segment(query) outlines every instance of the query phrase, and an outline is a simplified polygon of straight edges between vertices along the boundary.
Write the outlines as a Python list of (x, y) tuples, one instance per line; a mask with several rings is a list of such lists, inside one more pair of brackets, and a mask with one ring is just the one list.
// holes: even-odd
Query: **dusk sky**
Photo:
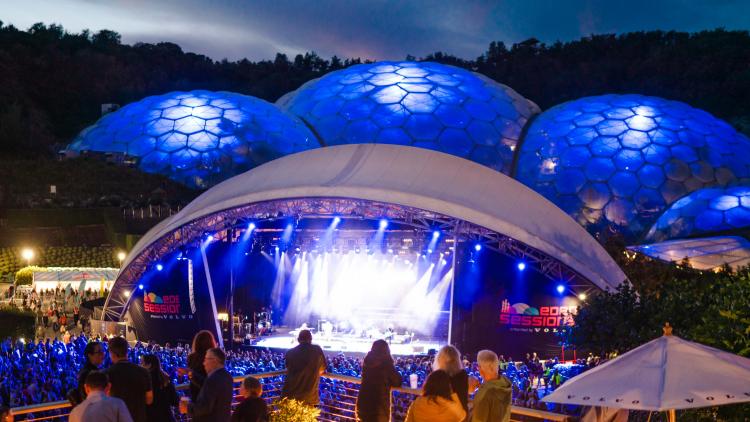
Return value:
[(509, 44), (533, 37), (548, 42), (573, 40), (593, 33), (616, 33), (657, 29), (687, 31), (691, 32), (722, 27), (729, 29), (750, 29), (750, 0), (587, 0), (409, 1), (342, 1), (320, 0), (299, 1), (281, 0), (263, 1), (235, 0), (3, 0), (0, 6), (0, 20), (26, 30), (34, 22), (59, 23), (70, 31), (110, 29), (120, 33), (124, 43), (169, 41), (179, 44), (184, 50), (204, 54), (216, 59), (272, 59), (277, 51), (291, 56), (314, 50), (321, 56), (358, 57), (380, 60), (403, 59), (408, 53), (419, 57), (438, 50), (472, 60), (484, 52), (493, 39)]

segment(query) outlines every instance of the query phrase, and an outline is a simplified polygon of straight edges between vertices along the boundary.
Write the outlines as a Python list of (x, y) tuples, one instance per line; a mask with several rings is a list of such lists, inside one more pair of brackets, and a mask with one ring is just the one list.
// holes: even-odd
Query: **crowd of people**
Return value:
[(110, 292), (106, 289), (100, 292), (90, 289), (80, 290), (68, 286), (65, 288), (45, 289), (38, 292), (34, 290), (17, 292), (10, 297), (8, 305), (17, 307), (22, 310), (34, 313), (36, 317), (36, 338), (58, 337), (63, 338), (77, 332), (86, 332), (89, 327), (89, 320), (90, 312), (82, 312), (81, 305), (86, 302), (104, 297)]
[[(446, 376), (450, 379), (452, 391), (475, 391), (479, 385), (494, 385), (506, 395), (509, 404), (549, 410), (565, 411), (559, 408), (550, 408), (539, 400), (569, 377), (599, 362), (591, 357), (574, 365), (562, 365), (552, 360), (543, 365), (536, 356), (529, 356), (521, 363), (507, 361), (503, 358), (480, 353), (476, 360), (470, 360), (451, 347), (444, 348), (435, 356), (421, 356), (391, 357), (387, 342), (375, 341), (371, 352), (363, 359), (342, 354), (326, 356), (300, 333), (300, 346), (285, 353), (257, 348), (234, 351), (218, 350), (208, 354), (216, 345), (211, 334), (205, 330), (197, 335), (192, 345), (161, 345), (140, 342), (119, 352), (108, 339), (90, 339), (83, 335), (61, 339), (31, 342), (4, 340), (0, 346), (0, 372), (7, 375), (0, 380), (0, 405), (13, 407), (68, 399), (79, 403), (86, 398), (86, 374), (107, 367), (109, 383), (116, 381), (109, 372), (125, 363), (142, 366), (148, 374), (140, 379), (152, 389), (155, 403), (165, 403), (158, 412), (161, 419), (177, 405), (174, 384), (190, 383), (189, 394), (200, 415), (200, 390), (210, 371), (205, 371), (206, 359), (219, 362), (229, 378), (279, 370), (287, 370), (284, 395), (320, 406), (326, 412), (326, 403), (321, 403), (318, 392), (321, 372), (362, 378), (359, 398), (366, 404), (351, 403), (352, 407), (381, 414), (382, 408), (367, 407), (371, 397), (377, 397), (376, 403), (383, 404), (383, 385), (391, 387), (408, 386), (414, 376), (425, 391), (442, 398), (428, 401), (429, 405), (451, 399), (452, 395), (443, 394), (448, 390), (438, 388)], [(396, 393), (392, 411), (406, 417), (410, 413), (429, 412), (431, 407), (414, 401), (410, 395)], [(462, 393), (458, 395), (463, 411), (468, 413), (467, 396)], [(249, 380), (245, 390), (256, 392), (255, 381)], [(289, 391), (305, 390), (309, 396), (299, 397)], [(92, 388), (96, 389), (102, 382), (94, 376)], [(294, 373), (307, 370), (305, 377), (295, 378)], [(370, 380), (377, 380), (379, 387), (374, 389)], [(487, 374), (500, 374), (496, 381)], [(316, 355), (312, 364), (306, 356)], [(138, 373), (131, 369), (119, 372)], [(309, 367), (316, 367), (316, 372), (310, 372)], [(474, 410), (478, 400), (474, 395)], [(446, 374), (435, 374), (438, 369)], [(297, 388), (289, 382), (297, 382)], [(482, 397), (480, 388), (476, 394)]]

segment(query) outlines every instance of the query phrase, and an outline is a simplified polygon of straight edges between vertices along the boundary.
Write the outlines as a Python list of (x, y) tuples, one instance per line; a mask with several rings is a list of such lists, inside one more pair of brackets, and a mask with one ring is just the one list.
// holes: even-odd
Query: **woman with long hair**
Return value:
[(408, 410), (405, 422), (459, 422), (465, 419), (467, 414), (463, 408), (458, 397), (452, 390), (450, 382), (450, 377), (446, 371), (442, 370), (432, 371), (425, 381), (423, 388), (423, 394), (414, 400)]
[(146, 406), (147, 421), (152, 422), (174, 422), (175, 420), (171, 408), (176, 407), (179, 403), (179, 399), (175, 387), (170, 378), (162, 369), (160, 362), (157, 356), (153, 354), (146, 354), (141, 357), (141, 366), (148, 370), (151, 378), (153, 397), (153, 403)]
[(194, 337), (192, 344), (192, 351), (188, 356), (187, 362), (188, 366), (188, 374), (190, 381), (190, 389), (191, 399), (195, 401), (206, 378), (207, 374), (203, 366), (203, 362), (205, 358), (206, 352), (210, 349), (217, 347), (215, 339), (212, 333), (207, 330), (200, 330)]
[(362, 379), (356, 407), (357, 415), (361, 422), (389, 422), (391, 414), (391, 388), (400, 386), (402, 382), (401, 376), (395, 368), (388, 344), (385, 340), (376, 340), (362, 363)]
[(442, 370), (448, 373), (450, 379), (450, 383), (454, 393), (456, 393), (464, 410), (468, 413), (468, 405), (469, 391), (472, 391), (479, 386), (479, 382), (476, 378), (469, 376), (464, 368), (460, 353), (457, 348), (451, 345), (444, 345), (436, 355), (433, 364), (433, 370)]

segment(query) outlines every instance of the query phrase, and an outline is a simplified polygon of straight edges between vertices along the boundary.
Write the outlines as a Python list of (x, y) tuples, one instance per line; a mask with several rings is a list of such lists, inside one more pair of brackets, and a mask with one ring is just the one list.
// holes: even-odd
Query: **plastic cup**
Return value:
[(180, 403), (179, 410), (180, 408), (180, 413), (185, 414), (186, 414), (191, 400), (189, 397), (184, 397), (184, 396), (180, 398)]
[(412, 374), (409, 376), (410, 386), (413, 389), (417, 389), (418, 387), (418, 375), (416, 374)]

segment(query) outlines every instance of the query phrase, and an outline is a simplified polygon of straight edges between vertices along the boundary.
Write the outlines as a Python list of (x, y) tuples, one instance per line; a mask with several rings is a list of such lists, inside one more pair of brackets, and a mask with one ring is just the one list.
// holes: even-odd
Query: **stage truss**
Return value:
[(106, 320), (119, 321), (123, 319), (137, 288), (139, 279), (147, 270), (164, 256), (185, 247), (199, 247), (206, 234), (212, 234), (235, 228), (244, 229), (252, 222), (293, 218), (330, 218), (334, 217), (378, 220), (385, 218), (391, 222), (427, 231), (440, 230), (443, 234), (460, 242), (478, 243), (487, 248), (513, 258), (522, 259), (551, 280), (565, 283), (571, 287), (589, 288), (592, 284), (574, 270), (560, 261), (517, 240), (469, 222), (434, 212), (411, 207), (374, 201), (348, 198), (297, 198), (259, 202), (217, 212), (187, 223), (149, 245), (121, 271), (105, 304), (104, 315)]

